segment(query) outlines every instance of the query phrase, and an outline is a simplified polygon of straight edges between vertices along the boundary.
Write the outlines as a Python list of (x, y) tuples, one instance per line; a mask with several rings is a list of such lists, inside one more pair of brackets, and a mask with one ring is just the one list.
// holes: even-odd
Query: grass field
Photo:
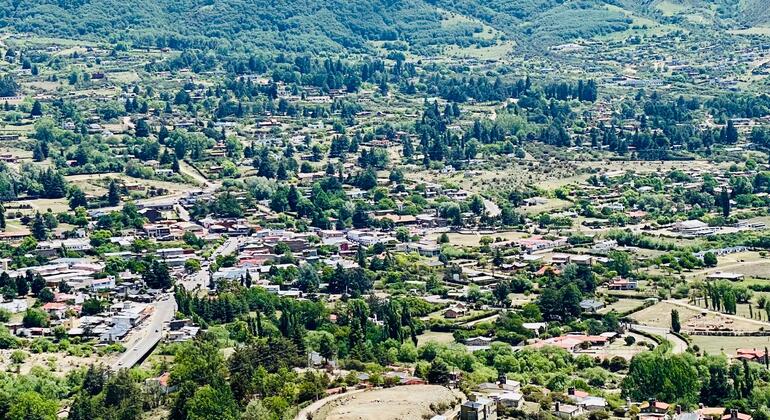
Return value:
[(722, 352), (733, 357), (736, 353), (736, 349), (743, 348), (747, 348), (751, 349), (756, 348), (758, 349), (766, 347), (770, 347), (770, 337), (724, 337), (702, 336), (691, 336), (693, 345), (697, 345), (701, 351), (711, 354), (718, 354)]
[(619, 299), (618, 301), (611, 304), (607, 306), (600, 311), (602, 314), (611, 312), (613, 310), (619, 313), (622, 313), (639, 307), (644, 304), (644, 300), (634, 299)]
[(755, 35), (770, 36), (770, 27), (766, 26), (757, 26), (751, 28), (736, 30), (730, 30), (729, 33), (739, 35)]
[[(491, 237), (492, 239), (501, 238), (506, 241), (523, 238), (527, 236), (525, 233), (519, 232), (499, 232), (501, 233), (488, 234), (490, 235), (475, 234), (447, 233), (450, 245), (472, 247), (479, 246), (481, 238), (485, 236)], [(440, 234), (438, 233), (433, 233), (425, 236), (426, 241), (435, 242), (439, 238)]]
[(422, 334), (417, 336), (419, 346), (428, 342), (434, 342), (442, 344), (449, 344), (454, 342), (454, 339), (452, 333), (446, 332), (436, 332), (427, 330)]
[(666, 328), (670, 327), (671, 315), (671, 310), (674, 309), (679, 310), (680, 320), (683, 324), (692, 318), (699, 314), (699, 312), (695, 310), (682, 307), (666, 302), (661, 302), (648, 308), (646, 308), (629, 316), (641, 324), (649, 326)]

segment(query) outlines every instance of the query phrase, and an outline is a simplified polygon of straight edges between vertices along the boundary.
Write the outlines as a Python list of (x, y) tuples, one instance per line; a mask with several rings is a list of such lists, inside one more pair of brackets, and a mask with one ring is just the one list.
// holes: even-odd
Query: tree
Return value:
[(105, 382), (103, 390), (103, 399), (106, 410), (114, 413), (115, 418), (120, 419), (136, 419), (140, 417), (142, 413), (143, 397), (142, 391), (127, 369), (122, 369), (112, 376)]
[(46, 327), (49, 321), (46, 313), (38, 309), (28, 309), (25, 313), (22, 321), (24, 326), (27, 328), (36, 327)]
[(32, 225), (32, 229), (31, 229), (33, 237), (39, 241), (43, 241), (47, 239), (48, 233), (43, 217), (38, 210), (35, 215)]
[(120, 196), (121, 196), (119, 187), (117, 183), (114, 179), (111, 179), (108, 186), (108, 194), (107, 199), (110, 206), (117, 206), (120, 202)]
[(511, 291), (510, 288), (510, 281), (499, 281), (495, 286), (493, 290), (493, 294), (499, 304), (507, 306), (510, 302), (508, 297)]
[(185, 271), (190, 274), (198, 273), (201, 269), (201, 264), (199, 260), (194, 258), (193, 258), (186, 260), (184, 264)]
[(241, 415), (241, 420), (264, 420), (273, 418), (273, 413), (267, 408), (263, 404), (261, 400), (255, 398), (250, 401)]
[(633, 269), (633, 263), (628, 253), (621, 251), (610, 251), (608, 255), (611, 260), (610, 264), (610, 268), (618, 273), (619, 275), (624, 277), (629, 275)]
[(431, 384), (448, 385), (450, 378), (450, 373), (449, 368), (446, 362), (439, 358), (435, 358), (431, 364), (428, 373), (428, 382)]
[(44, 399), (39, 393), (32, 391), (27, 391), (18, 395), (8, 411), (7, 416), (8, 420), (47, 420), (56, 418), (58, 405), (56, 401)]
[(718, 261), (716, 255), (712, 252), (706, 252), (703, 256), (703, 261), (705, 266), (710, 267), (716, 267), (718, 263)]
[(170, 288), (173, 284), (172, 279), (169, 273), (168, 266), (163, 262), (157, 260), (153, 260), (150, 265), (143, 274), (143, 279), (149, 288), (158, 289), (165, 289)]
[(35, 100), (32, 107), (30, 114), (32, 117), (41, 116), (43, 115), (42, 106), (42, 104), (37, 100)]
[(5, 229), (6, 227), (6, 222), (5, 209), (3, 205), (1, 203), (0, 206), (0, 227), (1, 229)]
[(562, 307), (562, 313), (568, 316), (577, 317), (581, 314), (582, 310), (580, 303), (582, 300), (582, 295), (579, 289), (574, 283), (570, 283), (562, 288), (559, 294)]
[(723, 217), (728, 218), (730, 215), (730, 196), (725, 186), (720, 193), (720, 202), (722, 209)]
[(684, 404), (696, 405), (699, 401), (700, 381), (696, 366), (697, 362), (693, 356), (687, 353), (674, 355), (669, 352), (667, 346), (663, 346), (653, 351), (640, 353), (634, 356), (629, 366), (628, 374), (622, 382), (623, 396), (638, 401), (653, 398), (663, 401), (678, 401)]
[(41, 142), (37, 142), (33, 150), (33, 160), (37, 162), (41, 162), (46, 159), (45, 152), (44, 152), (42, 147)]
[(20, 275), (16, 277), (15, 281), (16, 285), (16, 289), (18, 296), (23, 297), (27, 296), (29, 292), (29, 285), (26, 278)]
[(102, 300), (94, 297), (95, 298), (90, 298), (85, 300), (82, 305), (81, 313), (84, 315), (95, 315), (101, 313), (103, 310), (105, 305)]
[(305, 264), (300, 267), (299, 271), (299, 275), (297, 281), (297, 287), (304, 292), (309, 293), (313, 293), (317, 291), (320, 283), (320, 279), (316, 270), (311, 264)]
[(495, 249), (493, 257), (492, 262), (494, 266), (499, 267), (504, 263), (504, 259), (502, 253), (499, 248)]
[(150, 133), (150, 129), (149, 125), (145, 119), (140, 119), (137, 123), (136, 125), (135, 132), (136, 137), (141, 138), (145, 138), (149, 137)]
[(55, 297), (53, 292), (50, 288), (46, 287), (45, 287), (37, 294), (38, 298), (41, 302), (45, 302), (45, 303), (53, 301)]
[(681, 329), (680, 319), (678, 310), (672, 308), (671, 313), (671, 328), (675, 333), (679, 333)]
[(79, 207), (87, 208), (88, 204), (85, 194), (79, 187), (74, 187), (70, 189), (69, 205), (70, 209), (74, 210)]
[(29, 280), (30, 285), (30, 289), (33, 295), (37, 295), (46, 287), (46, 283), (44, 278), (40, 274), (36, 274), (33, 276), (31, 271), (27, 271), (27, 280)]
[(333, 335), (329, 333), (321, 335), (319, 342), (319, 352), (320, 356), (324, 358), (327, 362), (335, 357), (337, 353), (337, 344)]

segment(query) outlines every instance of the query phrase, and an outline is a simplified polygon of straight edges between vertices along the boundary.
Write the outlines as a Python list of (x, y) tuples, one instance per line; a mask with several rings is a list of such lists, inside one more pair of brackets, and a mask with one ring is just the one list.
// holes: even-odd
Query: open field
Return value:
[[(19, 372), (23, 374), (29, 373), (33, 367), (44, 367), (49, 369), (56, 376), (63, 377), (72, 370), (88, 367), (90, 365), (98, 363), (108, 363), (108, 358), (94, 354), (87, 356), (80, 357), (70, 355), (66, 353), (33, 353), (27, 352), (27, 358), (18, 367)], [(0, 370), (5, 371), (17, 371), (17, 365), (13, 365), (9, 356), (14, 350), (0, 350)]]
[(187, 191), (191, 188), (190, 185), (158, 180), (151, 180), (136, 178), (120, 173), (104, 173), (106, 174), (86, 175), (72, 175), (66, 177), (67, 181), (75, 184), (79, 186), (86, 192), (91, 192), (95, 194), (99, 193), (103, 194), (107, 192), (104, 185), (107, 178), (111, 178), (121, 180), (127, 184), (139, 184), (151, 188), (168, 190), (172, 194)]
[(695, 310), (681, 307), (667, 302), (662, 302), (628, 316), (643, 325), (655, 327), (670, 328), (670, 317), (672, 309), (677, 309), (679, 312), (681, 322), (683, 323), (699, 314), (699, 312)]
[[(19, 211), (24, 214), (33, 214), (37, 211), (41, 212), (46, 212), (50, 209), (53, 213), (63, 212), (69, 210), (68, 202), (66, 198), (50, 199), (38, 198), (40, 199), (26, 200), (20, 200), (8, 202), (5, 206), (7, 210)], [(19, 209), (15, 208), (19, 206), (29, 206), (29, 208)]]
[(736, 353), (736, 349), (743, 348), (754, 349), (752, 348), (762, 349), (765, 347), (770, 347), (770, 337), (727, 337), (705, 336), (691, 336), (693, 345), (697, 345), (700, 350), (709, 354), (718, 354), (722, 352), (733, 357)]
[(733, 34), (740, 35), (755, 35), (770, 36), (770, 27), (764, 26), (757, 26), (749, 28), (736, 30), (728, 31)]
[(431, 410), (430, 406), (436, 406), (443, 405), (447, 410), (465, 399), (459, 391), (436, 385), (411, 385), (363, 392), (340, 398), (326, 405), (312, 418), (316, 420), (348, 420), (361, 419), (382, 420), (411, 419), (428, 418), (438, 413)]
[(593, 356), (609, 359), (617, 356), (629, 360), (639, 353), (648, 350), (646, 346), (641, 344), (652, 342), (647, 338), (638, 334), (631, 333), (630, 336), (634, 337), (636, 343), (629, 346), (625, 344), (624, 339), (619, 338), (607, 346), (599, 349), (584, 352), (584, 354), (589, 354)]
[(689, 273), (685, 273), (685, 277), (700, 278), (705, 278), (708, 274), (716, 272), (730, 272), (743, 274), (748, 278), (770, 279), (770, 258), (763, 257), (757, 252), (742, 252), (718, 257), (718, 263), (717, 267), (700, 270), (696, 270)]
[[(476, 233), (472, 234), (454, 233), (447, 233), (449, 240), (449, 244), (456, 246), (463, 246), (472, 247), (479, 246), (481, 238), (485, 236), (491, 237), (493, 240), (499, 237), (506, 241), (524, 238), (527, 234), (520, 232), (498, 232), (500, 233), (484, 234)], [(425, 239), (429, 241), (437, 241), (437, 240), (441, 234), (437, 233), (433, 233), (425, 236)]]
[(426, 330), (424, 333), (417, 336), (418, 340), (418, 346), (430, 342), (434, 342), (442, 344), (449, 344), (455, 342), (452, 333), (448, 332), (437, 332)]
[(644, 300), (634, 299), (619, 299), (618, 301), (611, 304), (600, 310), (600, 313), (608, 313), (614, 311), (621, 313), (640, 307), (644, 304)]

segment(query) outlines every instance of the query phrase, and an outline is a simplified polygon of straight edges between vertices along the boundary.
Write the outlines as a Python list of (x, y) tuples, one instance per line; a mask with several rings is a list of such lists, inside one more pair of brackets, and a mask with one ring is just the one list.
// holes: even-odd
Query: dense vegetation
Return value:
[[(512, 39), (524, 45), (549, 45), (628, 29), (633, 21), (620, 9), (611, 9), (607, 5), (620, 5), (631, 11), (656, 14), (653, 7), (632, 2), (601, 0), (562, 1), (554, 0), (483, 1), (475, 0), (451, 1), (430, 1), (420, 0), (398, 1), (325, 0), (312, 2), (248, 0), (232, 1), (213, 0), (155, 1), (138, 0), (124, 1), (17, 1), (5, 0), (0, 3), (0, 25), (23, 31), (66, 37), (81, 37), (127, 41), (144, 46), (243, 52), (249, 50), (326, 53), (343, 49), (358, 51), (368, 49), (367, 41), (404, 41), (417, 53), (431, 53), (446, 45), (493, 45), (499, 40)], [(761, 8), (748, 3), (743, 10), (751, 16), (748, 20), (755, 22), (764, 20)], [(497, 36), (490, 38), (473, 36), (484, 30), (484, 25), (497, 29)], [(728, 18), (742, 15), (731, 11), (726, 0), (721, 17)], [(458, 20), (452, 19), (446, 11), (465, 16)]]

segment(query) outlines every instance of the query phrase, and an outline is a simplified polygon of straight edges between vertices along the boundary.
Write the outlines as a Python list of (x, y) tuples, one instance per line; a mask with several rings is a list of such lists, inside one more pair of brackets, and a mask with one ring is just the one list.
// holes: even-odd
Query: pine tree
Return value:
[(408, 159), (412, 159), (411, 158), (414, 154), (414, 147), (412, 143), (410, 138), (408, 136), (403, 138), (403, 148), (402, 152), (404, 157)]
[(30, 115), (34, 117), (37, 116), (43, 116), (42, 105), (39, 101), (36, 100), (33, 104)]
[(33, 150), (33, 160), (37, 161), (38, 162), (42, 161), (45, 159), (45, 155), (43, 150), (41, 144), (38, 142)]

